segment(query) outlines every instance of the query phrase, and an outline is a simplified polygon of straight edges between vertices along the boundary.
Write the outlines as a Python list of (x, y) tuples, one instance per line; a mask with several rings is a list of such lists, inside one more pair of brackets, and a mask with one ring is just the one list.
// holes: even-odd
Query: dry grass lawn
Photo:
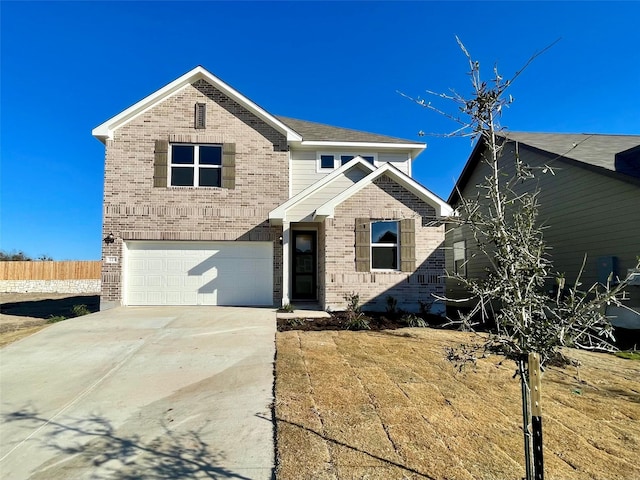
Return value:
[(99, 296), (95, 294), (43, 293), (4, 293), (0, 294), (0, 348), (37, 332), (48, 326), (47, 321), (51, 316), (62, 316), (67, 317), (71, 316), (71, 308), (75, 305), (87, 305), (92, 312), (99, 310)]
[[(494, 356), (460, 373), (444, 359), (444, 348), (470, 340), (469, 334), (431, 329), (405, 329), (377, 333), (341, 331), (278, 333), (276, 366), (277, 476), (278, 480), (309, 479), (423, 479), (472, 480), (479, 479), (514, 480), (524, 478), (519, 380), (512, 378), (514, 367), (509, 361), (499, 366), (499, 358)], [(591, 479), (640, 479), (640, 362), (621, 359), (610, 355), (572, 351), (568, 354), (582, 363), (578, 373), (575, 367), (549, 368), (542, 377), (545, 478), (550, 480)]]

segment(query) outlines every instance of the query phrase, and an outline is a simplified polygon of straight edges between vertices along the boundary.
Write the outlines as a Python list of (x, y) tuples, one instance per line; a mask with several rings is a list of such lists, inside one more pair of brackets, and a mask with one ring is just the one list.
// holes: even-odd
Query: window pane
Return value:
[(313, 275), (296, 275), (295, 280), (295, 290), (296, 294), (300, 297), (312, 297), (315, 293), (313, 290)]
[(343, 165), (347, 163), (354, 158), (354, 155), (342, 155), (341, 158), (341, 165)]
[(171, 172), (171, 186), (194, 186), (194, 169), (189, 167), (172, 167)]
[(172, 153), (171, 160), (172, 164), (194, 164), (193, 146), (185, 145), (172, 145)]
[(373, 246), (372, 249), (372, 269), (397, 269), (397, 247), (377, 247)]
[(453, 256), (454, 260), (464, 260), (465, 258), (465, 244), (464, 240), (459, 242), (455, 242), (453, 245)]
[(222, 165), (222, 151), (221, 147), (216, 145), (217, 146), (199, 146), (199, 163), (207, 165)]
[(334, 168), (334, 156), (332, 155), (321, 155), (321, 168), (326, 169), (324, 168), (330, 169)]
[(199, 168), (199, 186), (213, 186), (217, 187), (221, 186), (221, 169), (217, 168)]
[(362, 158), (366, 161), (373, 165), (374, 163), (374, 157), (372, 156), (363, 156)]
[(372, 243), (392, 243), (396, 244), (398, 240), (398, 222), (372, 222), (371, 227)]
[(312, 253), (313, 236), (311, 234), (305, 235), (307, 234), (297, 234), (295, 238), (295, 246), (296, 252), (305, 253)]

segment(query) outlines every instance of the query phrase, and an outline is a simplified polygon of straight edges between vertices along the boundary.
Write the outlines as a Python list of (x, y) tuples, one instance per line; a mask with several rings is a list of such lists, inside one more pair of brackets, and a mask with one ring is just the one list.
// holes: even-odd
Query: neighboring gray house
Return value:
[(426, 147), (423, 143), (296, 120), (272, 115), (203, 68), (199, 66), (95, 128), (92, 134), (106, 145), (104, 194), (102, 308), (118, 305), (280, 305), (308, 301), (318, 303), (321, 308), (344, 309), (344, 295), (356, 291), (368, 308), (383, 308), (388, 294), (396, 298), (399, 307), (416, 311), (420, 301), (444, 292), (444, 228), (439, 219), (452, 213), (448, 204), (411, 178), (412, 162)]
[[(598, 282), (604, 282), (612, 271), (616, 277), (624, 278), (636, 264), (636, 257), (640, 256), (640, 135), (557, 134), (508, 132), (501, 135), (507, 140), (500, 163), (508, 177), (514, 172), (515, 151), (519, 152), (521, 160), (532, 167), (552, 167), (547, 173), (537, 170), (535, 182), (526, 182), (523, 188), (539, 188), (539, 220), (548, 228), (543, 232), (556, 271), (565, 273), (567, 284), (574, 284), (586, 253), (587, 259), (581, 282), (586, 287)], [(462, 228), (457, 228), (447, 234), (447, 266), (450, 271), (457, 270), (470, 277), (481, 277), (489, 263), (480, 255), (474, 256), (474, 244)], [(489, 167), (480, 159), (485, 146), (482, 141), (476, 145), (448, 201), (454, 209), (460, 200), (459, 191), (463, 198), (474, 198), (477, 193), (477, 186), (489, 172)], [(632, 313), (612, 310), (608, 312), (619, 316), (617, 323), (624, 327), (635, 323), (640, 329), (640, 317)], [(628, 305), (640, 311), (640, 275), (628, 291), (631, 296)], [(456, 282), (451, 279), (447, 281), (447, 296), (460, 299), (464, 293)]]

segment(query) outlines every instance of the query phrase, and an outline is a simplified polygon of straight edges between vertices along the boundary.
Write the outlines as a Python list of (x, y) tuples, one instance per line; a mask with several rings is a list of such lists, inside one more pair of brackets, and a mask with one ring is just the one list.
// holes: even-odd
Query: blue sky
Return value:
[[(272, 113), (416, 140), (418, 131), (447, 133), (454, 125), (401, 97), (396, 91), (419, 97), (425, 90), (469, 92), (466, 61), (454, 41), (457, 34), (490, 75), (494, 62), (505, 75), (511, 75), (535, 52), (561, 37), (560, 42), (534, 62), (511, 88), (516, 101), (505, 113), (502, 124), (515, 131), (640, 134), (640, 29), (640, 2), (349, 2), (52, 2), (0, 2), (1, 29), (0, 74), (0, 249), (21, 250), (32, 256), (46, 254), (58, 259), (100, 259), (104, 146), (90, 135), (93, 128), (199, 64)], [(423, 137), (429, 148), (414, 162), (414, 177), (432, 191), (446, 199), (472, 148), (468, 140)]]

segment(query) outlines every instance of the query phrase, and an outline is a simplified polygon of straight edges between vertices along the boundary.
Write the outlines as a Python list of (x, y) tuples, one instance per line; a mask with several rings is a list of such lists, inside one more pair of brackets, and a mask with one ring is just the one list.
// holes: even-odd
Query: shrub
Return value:
[(55, 323), (66, 320), (67, 318), (61, 315), (55, 315), (57, 316), (51, 315), (47, 320), (47, 322), (48, 324)]
[(397, 301), (393, 296), (389, 295), (386, 298), (386, 304), (387, 302), (386, 310), (388, 314), (396, 314), (397, 312)]
[(370, 330), (369, 319), (361, 312), (356, 314), (353, 318), (349, 317), (346, 324), (346, 329), (351, 330)]
[(293, 312), (295, 308), (294, 307), (291, 303), (286, 303), (288, 304), (283, 305), (279, 310), (283, 312), (290, 313), (292, 313)]
[(71, 310), (71, 313), (73, 317), (77, 317), (86, 315), (91, 313), (92, 312), (88, 309), (87, 305), (81, 304), (79, 305), (74, 305)]
[(305, 320), (302, 318), (295, 317), (297, 318), (291, 318), (286, 320), (286, 324), (292, 327), (296, 327), (301, 326), (305, 323)]
[(427, 301), (419, 301), (419, 305), (420, 313), (423, 317), (430, 314), (433, 303), (434, 303), (432, 299)]
[(402, 321), (409, 327), (417, 327), (424, 328), (428, 327), (428, 323), (422, 318), (413, 314), (407, 314), (402, 317)]
[(364, 315), (361, 310), (359, 294), (352, 292), (343, 296), (347, 303), (347, 308), (346, 312), (347, 316), (347, 322), (345, 327), (350, 330), (370, 330), (369, 320)]
[(347, 303), (347, 312), (360, 313), (361, 310), (359, 294), (355, 292), (348, 293), (343, 296), (344, 299)]

